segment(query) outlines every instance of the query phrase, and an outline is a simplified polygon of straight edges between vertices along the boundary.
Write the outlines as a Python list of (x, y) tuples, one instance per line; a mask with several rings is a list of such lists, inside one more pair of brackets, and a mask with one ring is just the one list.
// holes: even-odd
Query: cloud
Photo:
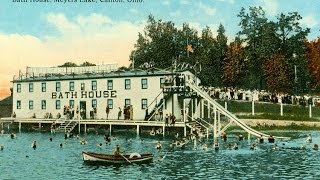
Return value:
[(80, 15), (72, 18), (67, 18), (64, 14), (58, 13), (48, 13), (46, 19), (48, 24), (52, 26), (52, 30), (59, 32), (56, 35), (46, 34), (45, 37), (38, 37), (27, 34), (8, 34), (0, 33), (0, 60), (7, 63), (2, 63), (2, 70), (0, 78), (0, 82), (6, 82), (6, 87), (10, 87), (10, 81), (14, 75), (18, 74), (20, 68), (24, 73), (26, 66), (44, 66), (48, 67), (60, 65), (68, 61), (74, 62), (78, 64), (88, 61), (92, 63), (118, 63), (118, 66), (125, 66), (129, 65), (129, 54), (134, 48), (138, 34), (145, 27), (145, 22), (114, 21), (107, 16), (94, 13), (87, 16)]
[(226, 2), (230, 4), (234, 4), (236, 2), (233, 0), (220, 0), (218, 1), (225, 2)]
[(190, 3), (189, 2), (188, 0), (180, 0), (180, 4), (186, 5)]
[(304, 16), (301, 21), (301, 25), (302, 24), (309, 28), (312, 28), (318, 24), (317, 20), (312, 16), (310, 15), (306, 16)]
[(276, 15), (278, 14), (279, 6), (278, 2), (275, 0), (261, 0), (261, 4), (259, 4), (263, 9), (266, 13), (267, 14), (271, 15), (272, 16)]
[(136, 9), (129, 9), (129, 13), (130, 12), (134, 14), (139, 14), (139, 11)]
[(216, 9), (211, 7), (208, 5), (206, 5), (201, 2), (200, 2), (199, 6), (200, 10), (204, 12), (206, 14), (210, 16), (211, 16), (215, 15), (216, 11)]
[(170, 5), (170, 1), (168, 0), (162, 0), (161, 4), (162, 3), (164, 5)]
[(181, 16), (181, 12), (182, 11), (178, 10), (174, 12), (170, 12), (169, 15), (173, 17), (180, 17)]

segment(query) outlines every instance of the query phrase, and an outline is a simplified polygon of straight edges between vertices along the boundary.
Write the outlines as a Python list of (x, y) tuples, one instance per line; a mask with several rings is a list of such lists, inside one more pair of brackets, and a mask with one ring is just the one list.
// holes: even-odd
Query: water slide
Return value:
[[(205, 91), (202, 90), (197, 86), (190, 82), (186, 82), (186, 86), (187, 85), (194, 91), (198, 93), (198, 95), (199, 95), (208, 101), (212, 104), (223, 114), (230, 119), (244, 130), (249, 133), (253, 135), (258, 137), (262, 136), (264, 138), (268, 138), (270, 135), (265, 134), (253, 129), (247, 125), (239, 119), (233, 114), (222, 106), (208, 95)], [(285, 137), (274, 137), (277, 138), (287, 138)]]

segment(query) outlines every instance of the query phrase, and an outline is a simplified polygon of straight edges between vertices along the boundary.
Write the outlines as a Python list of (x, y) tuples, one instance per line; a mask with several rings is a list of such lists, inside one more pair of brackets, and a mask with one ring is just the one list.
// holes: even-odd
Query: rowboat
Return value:
[(114, 155), (98, 153), (90, 152), (83, 151), (82, 154), (83, 159), (85, 163), (98, 164), (122, 164), (141, 163), (147, 163), (152, 161), (153, 157), (153, 155), (151, 154), (145, 154), (133, 153), (125, 155), (121, 154), (117, 157), (114, 156)]

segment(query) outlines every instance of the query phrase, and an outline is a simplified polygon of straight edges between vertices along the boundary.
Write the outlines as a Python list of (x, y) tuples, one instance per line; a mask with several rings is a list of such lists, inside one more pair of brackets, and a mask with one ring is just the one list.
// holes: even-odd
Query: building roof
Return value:
[(32, 75), (20, 75), (14, 78), (13, 82), (26, 82), (43, 81), (47, 81), (68, 80), (90, 79), (112, 78), (118, 78), (133, 77), (162, 76), (176, 74), (169, 71), (154, 69), (147, 70), (133, 69), (135, 70), (125, 71), (120, 71), (122, 70), (107, 72), (108, 73), (102, 72), (89, 72), (81, 73), (59, 74), (55, 74), (49, 73), (51, 74), (39, 74), (38, 76)]
[(13, 102), (13, 97), (11, 96), (9, 96), (5, 98), (0, 101), (0, 106), (12, 106)]

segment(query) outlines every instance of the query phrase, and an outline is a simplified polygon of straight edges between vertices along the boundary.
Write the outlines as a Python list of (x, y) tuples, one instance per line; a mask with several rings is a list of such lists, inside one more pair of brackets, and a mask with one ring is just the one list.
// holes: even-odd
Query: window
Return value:
[(30, 100), (29, 103), (29, 108), (31, 111), (34, 107), (34, 103), (33, 100)]
[(17, 93), (21, 93), (21, 84), (17, 84)]
[(107, 102), (107, 106), (111, 109), (113, 109), (113, 99), (108, 99)]
[(131, 105), (131, 100), (129, 99), (125, 99), (125, 106), (127, 106)]
[(70, 82), (69, 83), (69, 91), (74, 91), (74, 82), (72, 81)]
[(142, 99), (141, 102), (141, 107), (142, 109), (146, 109), (148, 105), (147, 99)]
[(41, 109), (46, 109), (46, 100), (42, 100), (41, 103)]
[(81, 83), (81, 91), (84, 91), (85, 89), (85, 83)]
[(33, 83), (29, 83), (29, 92), (33, 92), (34, 87), (33, 89)]
[(41, 88), (42, 92), (46, 92), (46, 83), (42, 83), (41, 86)]
[(97, 81), (93, 80), (95, 81), (92, 81), (92, 90), (97, 90)]
[(21, 101), (19, 100), (17, 100), (17, 109), (21, 109)]
[(131, 80), (129, 79), (125, 79), (125, 89), (131, 89)]
[(107, 83), (107, 89), (109, 90), (113, 90), (113, 80), (108, 80)]
[(148, 87), (148, 82), (146, 78), (142, 78), (144, 79), (141, 79), (141, 88), (143, 89), (147, 89)]
[(69, 104), (70, 108), (74, 108), (74, 100), (69, 100)]
[(164, 78), (160, 78), (160, 88), (164, 88), (165, 79)]
[(92, 107), (95, 108), (97, 107), (97, 100), (96, 99), (92, 99)]
[(56, 104), (55, 102), (56, 109), (61, 109), (61, 101), (60, 100), (56, 100)]
[(61, 90), (61, 83), (60, 82), (56, 82), (56, 92), (60, 92)]

